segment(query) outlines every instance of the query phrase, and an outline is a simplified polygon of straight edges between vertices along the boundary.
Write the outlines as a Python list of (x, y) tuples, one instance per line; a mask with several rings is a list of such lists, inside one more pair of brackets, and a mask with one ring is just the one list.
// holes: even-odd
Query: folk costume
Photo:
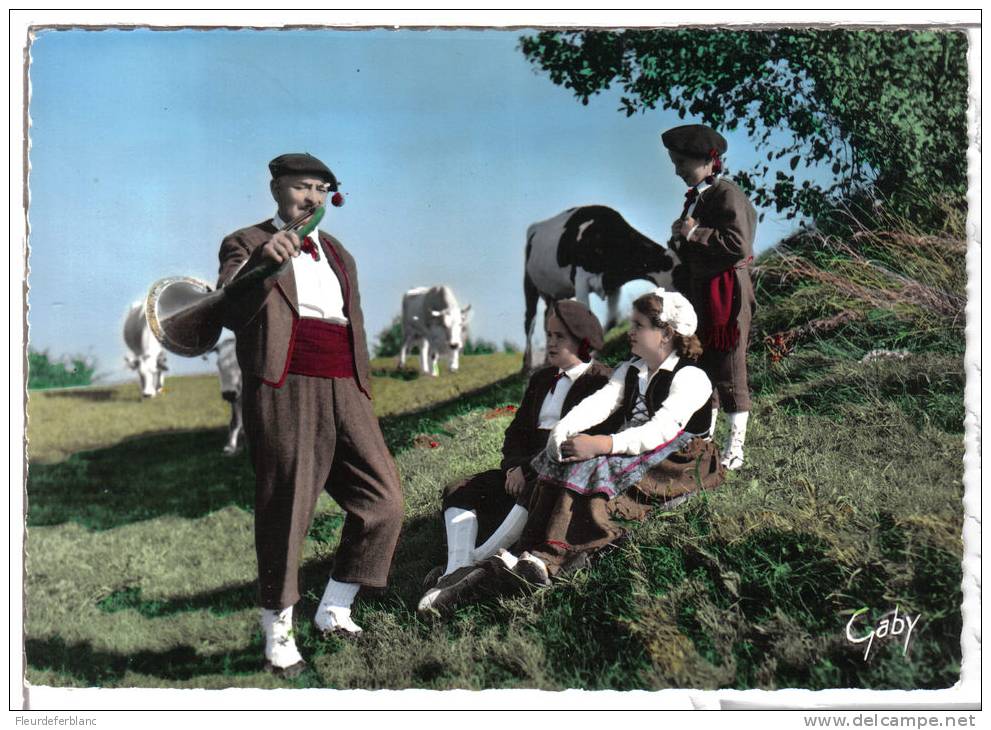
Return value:
[[(442, 608), (445, 602), (454, 600), (472, 581), (472, 567), (516, 542), (525, 526), (536, 474), (531, 464), (535, 456), (544, 450), (551, 430), (574, 406), (606, 384), (612, 373), (611, 368), (593, 359), (590, 352), (603, 348), (604, 336), (599, 320), (583, 305), (572, 299), (552, 303), (550, 309), (580, 346), (584, 360), (566, 370), (551, 366), (539, 369), (531, 376), (519, 407), (504, 436), (500, 468), (486, 471), (448, 485), (443, 491), (442, 502), (448, 548), (448, 562), (444, 569), (428, 576), (426, 592), (418, 607), (420, 611)], [(519, 496), (512, 496), (506, 492), (507, 473), (516, 468), (522, 469), (524, 485)]]
[[(355, 634), (361, 631), (350, 619), (350, 605), (360, 586), (385, 587), (404, 510), (400, 480), (370, 403), (370, 372), (355, 261), (339, 241), (326, 233), (314, 231), (302, 244), (302, 251), (280, 275), (262, 280), (227, 304), (223, 323), (237, 335), (237, 358), (243, 373), (243, 415), (249, 450), (256, 476), (255, 538), (259, 575), (259, 594), (266, 637), (266, 656), (277, 669), (301, 663), (290, 635), (292, 606), (299, 600), (298, 569), (302, 548), (320, 492), (325, 488), (346, 513), (333, 570), (316, 618), (317, 628)], [(277, 216), (227, 235), (221, 246), (218, 288), (263, 265), (262, 248), (284, 223)], [(323, 163), (308, 155), (284, 155), (270, 163), (273, 179), (286, 174), (314, 175), (326, 180), (336, 192), (337, 181)]]
[(674, 286), (690, 300), (699, 318), (699, 335), (704, 351), (699, 365), (714, 383), (712, 429), (715, 425), (716, 408), (727, 412), (731, 432), (722, 458), (729, 469), (742, 466), (747, 419), (751, 405), (746, 360), (750, 327), (756, 304), (749, 268), (752, 259), (757, 216), (754, 207), (736, 184), (719, 174), (722, 168), (721, 157), (728, 148), (725, 139), (711, 128), (701, 125), (687, 125), (669, 130), (662, 135), (664, 147), (690, 157), (713, 161), (714, 175), (701, 181), (687, 192), (681, 219), (693, 218), (697, 224), (684, 236), (677, 236), (673, 243), (681, 260)]
[[(550, 429), (577, 404), (607, 383), (613, 370), (607, 366), (594, 360), (563, 371), (553, 367), (543, 367), (532, 375), (519, 407), (504, 436), (500, 468), (480, 473), (446, 487), (443, 494), (443, 509), (475, 510), (478, 522), (477, 540), (486, 541), (516, 505), (525, 509), (529, 504), (536, 475), (530, 461), (545, 449)], [(518, 497), (510, 497), (505, 490), (506, 473), (515, 466), (523, 469), (525, 487)], [(516, 541), (512, 539), (504, 548)]]
[[(655, 504), (672, 507), (700, 489), (714, 489), (724, 476), (714, 444), (705, 439), (709, 432), (712, 385), (703, 371), (673, 351), (651, 375), (644, 360), (637, 358), (619, 365), (607, 384), (572, 409), (551, 432), (546, 450), (532, 460), (537, 477), (529, 518), (515, 551), (536, 570), (540, 583), (586, 558), (589, 554), (615, 541), (624, 531), (612, 518), (642, 519)], [(564, 441), (595, 426), (612, 435), (612, 453), (576, 462), (562, 462), (560, 448)], [(663, 292), (665, 309), (672, 312), (677, 301), (693, 334), (696, 319), (687, 301), (676, 292)], [(516, 568), (509, 559), (507, 567)]]

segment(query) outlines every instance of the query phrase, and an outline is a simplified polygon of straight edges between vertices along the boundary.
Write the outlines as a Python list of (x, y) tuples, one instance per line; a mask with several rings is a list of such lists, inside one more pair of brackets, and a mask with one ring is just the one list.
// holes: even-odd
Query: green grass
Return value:
[[(167, 378), (164, 395), (143, 401), (136, 380), (120, 385), (31, 392), (28, 401), (28, 454), (31, 465), (57, 463), (78, 452), (113, 445), (132, 437), (171, 432), (200, 432), (204, 430), (226, 428), (230, 417), (229, 405), (220, 398), (217, 376), (211, 375)], [(420, 376), (410, 361), (401, 373), (395, 371), (395, 359), (387, 358), (372, 360), (372, 390), (375, 413), (380, 417), (417, 411), (440, 402), (452, 402), (466, 399), (496, 382), (518, 374), (522, 363), (520, 354), (498, 354), (462, 357), (458, 373), (445, 372), (439, 377)]]
[[(536, 688), (540, 689), (783, 688), (940, 688), (957, 682), (960, 667), (961, 593), (964, 236), (955, 218), (939, 235), (868, 230), (856, 225), (830, 233), (804, 232), (761, 259), (756, 269), (759, 302), (749, 362), (755, 400), (748, 437), (747, 466), (717, 490), (632, 527), (631, 537), (555, 587), (467, 605), (446, 622), (422, 621), (414, 614), (423, 576), (445, 558), (439, 494), (446, 483), (497, 464), (507, 418), (491, 409), (518, 401), (525, 383), (516, 353), (464, 357), (460, 373), (422, 378), (413, 361), (401, 372), (390, 357), (373, 361), (374, 407), (403, 479), (406, 515), (388, 589), (360, 596), (354, 616), (368, 634), (359, 644), (319, 639), (310, 622), (330, 569), (344, 516), (328, 497), (321, 497), (304, 549), (295, 632), (311, 669), (293, 682), (261, 672), (261, 636), (257, 621), (252, 520), (253, 476), (246, 456), (221, 457), (228, 412), (213, 377), (170, 378), (165, 397), (141, 402), (136, 385), (30, 393), (26, 617), (27, 680), (36, 685), (121, 687)], [(869, 661), (843, 634), (851, 613), (867, 605), (873, 621), (897, 606), (901, 614), (922, 615), (906, 657), (895, 642), (876, 643)], [(602, 358), (612, 365), (628, 357), (622, 326), (611, 332)], [(861, 364), (859, 359), (875, 348), (910, 350), (909, 358)], [(762, 338), (779, 334), (787, 338), (787, 354), (776, 358)], [(839, 313), (847, 318), (838, 326), (821, 324)]]
[[(319, 640), (310, 621), (326, 580), (343, 517), (333, 501), (323, 496), (305, 546), (296, 630), (311, 669), (296, 681), (277, 680), (260, 671), (261, 637), (257, 624), (251, 507), (253, 479), (246, 457), (222, 458), (223, 430), (213, 427), (135, 435), (54, 463), (32, 465), (28, 484), (27, 677), (31, 683), (62, 686), (425, 688), (658, 689), (668, 687), (810, 687), (934, 688), (955, 683), (960, 662), (961, 435), (938, 419), (924, 419), (901, 401), (929, 395), (884, 384), (905, 381), (905, 362), (878, 363), (858, 381), (853, 364), (841, 379), (831, 360), (803, 385), (774, 379), (756, 403), (749, 438), (748, 467), (718, 490), (635, 527), (632, 539), (555, 588), (467, 606), (446, 622), (423, 622), (414, 615), (423, 575), (444, 558), (439, 492), (451, 480), (497, 464), (507, 416), (489, 417), (491, 407), (518, 400), (524, 380), (500, 370), (489, 388), (419, 412), (386, 416), (382, 422), (403, 479), (407, 512), (388, 590), (361, 597), (354, 614), (369, 636), (359, 644)], [(907, 658), (892, 643), (878, 645), (869, 663), (842, 635), (849, 613), (865, 605), (879, 613), (895, 607), (923, 617)], [(797, 398), (826, 377), (859, 383), (860, 392), (818, 401)], [(194, 402), (203, 382), (176, 378), (167, 397)], [(450, 387), (441, 380), (388, 378), (397, 390)], [(90, 414), (71, 398), (76, 419)], [(97, 431), (79, 421), (72, 430)], [(94, 404), (129, 407), (110, 399)]]

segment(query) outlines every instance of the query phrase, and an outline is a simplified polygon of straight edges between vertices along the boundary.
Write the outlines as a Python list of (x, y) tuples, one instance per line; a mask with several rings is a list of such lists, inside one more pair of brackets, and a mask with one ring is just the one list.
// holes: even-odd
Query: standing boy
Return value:
[(721, 460), (728, 469), (739, 469), (743, 463), (743, 451), (750, 406), (746, 359), (749, 330), (756, 304), (748, 264), (752, 261), (757, 212), (741, 189), (722, 175), (722, 157), (727, 149), (727, 141), (717, 132), (706, 125), (685, 125), (663, 132), (661, 141), (668, 150), (677, 175), (689, 186), (683, 211), (672, 227), (672, 244), (681, 259), (684, 273), (674, 284), (691, 302), (699, 318), (699, 328), (704, 352), (699, 364), (714, 384), (712, 431), (714, 431), (719, 407), (728, 415), (729, 435)]

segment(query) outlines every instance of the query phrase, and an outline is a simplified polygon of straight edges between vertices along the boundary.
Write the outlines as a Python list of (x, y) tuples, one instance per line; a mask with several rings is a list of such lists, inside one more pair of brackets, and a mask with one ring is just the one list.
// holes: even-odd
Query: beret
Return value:
[(575, 300), (560, 300), (554, 302), (552, 306), (553, 311), (569, 334), (580, 343), (586, 339), (590, 350), (601, 350), (604, 345), (604, 335), (602, 327), (598, 319), (586, 306)]
[(329, 168), (317, 158), (307, 153), (287, 153), (274, 158), (268, 165), (273, 179), (286, 175), (294, 175), (309, 174), (320, 178), (329, 183), (332, 191), (338, 191), (338, 181)]
[(683, 125), (663, 132), (661, 136), (663, 145), (669, 149), (692, 158), (707, 159), (711, 157), (713, 149), (721, 157), (728, 148), (725, 138), (713, 129), (705, 125)]

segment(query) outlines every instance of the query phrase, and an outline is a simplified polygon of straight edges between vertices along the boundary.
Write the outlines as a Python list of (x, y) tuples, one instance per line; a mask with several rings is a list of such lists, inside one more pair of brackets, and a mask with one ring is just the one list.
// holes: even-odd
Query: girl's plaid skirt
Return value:
[(693, 434), (681, 432), (678, 436), (650, 451), (636, 455), (604, 455), (578, 462), (556, 462), (548, 456), (546, 449), (531, 462), (538, 475), (537, 481), (571, 490), (583, 495), (602, 494), (611, 499), (639, 483), (648, 471), (662, 462), (694, 438)]

